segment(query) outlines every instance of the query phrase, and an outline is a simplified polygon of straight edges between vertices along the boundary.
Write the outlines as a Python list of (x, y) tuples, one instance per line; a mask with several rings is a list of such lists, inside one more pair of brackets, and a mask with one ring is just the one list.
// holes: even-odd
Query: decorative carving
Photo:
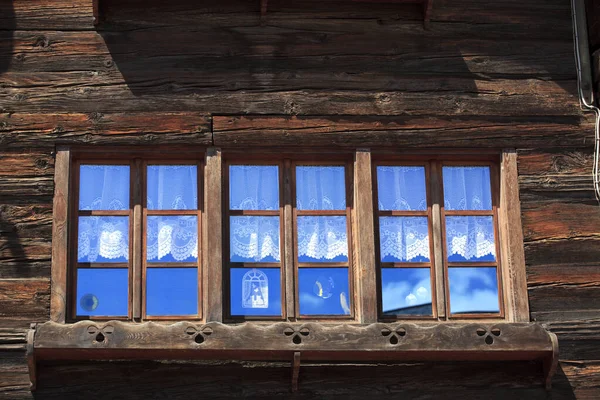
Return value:
[(407, 335), (406, 334), (406, 329), (402, 327), (398, 327), (394, 330), (391, 329), (387, 327), (386, 327), (381, 330), (381, 335), (385, 337), (388, 337), (389, 343), (393, 345), (397, 345), (400, 341), (400, 338), (402, 338)]
[(286, 327), (283, 332), (285, 336), (292, 336), (292, 342), (297, 345), (301, 344), (302, 342), (302, 336), (307, 336), (310, 334), (310, 330), (306, 327), (301, 327), (300, 329), (296, 330), (295, 329), (291, 327)]
[(204, 343), (207, 337), (213, 333), (213, 329), (209, 326), (203, 325), (199, 330), (194, 326), (190, 326), (185, 329), (185, 333), (193, 338), (195, 343), (200, 344)]
[(501, 334), (501, 330), (496, 327), (494, 327), (488, 330), (487, 330), (483, 328), (478, 328), (476, 331), (477, 335), (481, 337), (484, 337), (484, 342), (488, 345), (492, 345), (494, 342), (494, 336), (498, 338)]
[(100, 328), (96, 325), (92, 325), (87, 328), (88, 333), (92, 339), (92, 344), (107, 344), (109, 340), (108, 341), (108, 337), (113, 334), (114, 330), (113, 326), (108, 324)]

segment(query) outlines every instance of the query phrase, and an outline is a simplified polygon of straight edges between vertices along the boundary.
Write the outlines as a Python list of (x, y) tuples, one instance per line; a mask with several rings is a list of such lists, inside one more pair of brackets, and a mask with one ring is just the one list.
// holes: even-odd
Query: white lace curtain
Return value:
[(489, 166), (477, 166), (467, 167), (463, 166), (455, 167), (450, 167), (447, 166), (443, 168), (444, 204), (446, 210), (492, 210), (490, 172)]
[(281, 261), (280, 254), (280, 224), (279, 217), (249, 216), (232, 216), (230, 219), (230, 257), (232, 261), (277, 262)]
[(296, 168), (296, 207), (300, 210), (344, 210), (346, 206), (345, 179), (345, 168), (342, 166), (300, 166)]
[(425, 262), (430, 260), (430, 245), (428, 231), (428, 224), (427, 217), (380, 217), (380, 255), (382, 261), (399, 262), (407, 262), (416, 261)]
[(492, 216), (450, 216), (446, 218), (446, 236), (448, 257), (456, 256), (460, 256), (466, 260), (478, 259), (484, 257), (488, 257), (495, 261), (496, 251), (495, 251), (494, 228)]
[(129, 209), (130, 167), (121, 165), (80, 165), (80, 173), (79, 210), (125, 210)]
[(394, 210), (426, 210), (427, 206), (425, 172), (425, 168), (418, 166), (377, 166), (377, 173), (378, 199), (379, 210), (385, 211)]
[(193, 261), (197, 260), (198, 254), (198, 228), (196, 216), (149, 216), (147, 219), (147, 261), (165, 261), (172, 262)]
[(190, 165), (156, 165), (147, 167), (147, 208), (151, 210), (189, 210), (198, 208), (197, 187), (197, 167)]
[(129, 257), (129, 240), (128, 217), (106, 217), (92, 216), (90, 217), (79, 217), (78, 232), (78, 262), (126, 262)]
[(245, 165), (232, 165), (230, 168), (229, 178), (230, 194), (230, 209), (235, 210), (277, 210), (279, 207), (279, 166)]

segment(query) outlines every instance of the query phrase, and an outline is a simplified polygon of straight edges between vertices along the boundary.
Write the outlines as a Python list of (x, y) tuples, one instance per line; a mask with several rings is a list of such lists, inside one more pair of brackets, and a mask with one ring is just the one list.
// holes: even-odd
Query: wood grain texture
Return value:
[(371, 323), (376, 322), (378, 314), (377, 303), (377, 282), (375, 252), (374, 215), (372, 179), (372, 168), (371, 155), (369, 149), (359, 149), (356, 153), (354, 163), (354, 199), (355, 243), (356, 255), (355, 259), (357, 282), (358, 304), (362, 323)]
[[(376, 148), (385, 147), (409, 148), (422, 147), (494, 147), (509, 146), (566, 147), (583, 145), (592, 131), (591, 121), (579, 122), (573, 120), (557, 125), (558, 119), (553, 122), (532, 119), (520, 121), (514, 118), (494, 117), (489, 119), (428, 117), (354, 117), (348, 116), (335, 118), (270, 116), (260, 117), (228, 116), (214, 116), (213, 121), (214, 143), (220, 146), (248, 146), (262, 144), (277, 146), (322, 146), (355, 147), (367, 146)], [(547, 135), (548, 130), (553, 132), (552, 138)]]
[(222, 161), (220, 148), (209, 148), (206, 155), (205, 180), (205, 206), (203, 234), (206, 244), (206, 266), (207, 303), (206, 307), (207, 313), (206, 319), (210, 321), (222, 321), (223, 316), (222, 311), (222, 307), (223, 301), (221, 291), (223, 287), (223, 259), (222, 248), (223, 242), (222, 233), (223, 229), (222, 196)]
[(52, 239), (51, 297), (50, 314), (50, 320), (60, 323), (64, 323), (67, 318), (67, 283), (69, 256), (69, 229), (68, 225), (69, 217), (71, 154), (67, 148), (59, 147), (56, 153), (53, 210)]

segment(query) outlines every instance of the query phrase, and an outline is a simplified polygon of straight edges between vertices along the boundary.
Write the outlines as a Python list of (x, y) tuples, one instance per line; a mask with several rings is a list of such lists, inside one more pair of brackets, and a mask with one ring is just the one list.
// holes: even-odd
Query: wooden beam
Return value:
[(358, 149), (355, 154), (354, 169), (354, 208), (355, 235), (354, 246), (356, 250), (356, 265), (355, 272), (358, 291), (355, 299), (360, 309), (359, 313), (361, 322), (370, 323), (377, 321), (377, 293), (374, 226), (373, 213), (372, 165), (370, 149)]
[(95, 27), (96, 26), (99, 24), (100, 16), (99, 8), (100, 6), (99, 4), (100, 0), (92, 0), (93, 10), (93, 15), (94, 19), (93, 23)]
[(51, 287), (50, 320), (55, 322), (62, 323), (66, 322), (67, 296), (68, 256), (69, 255), (68, 238), (69, 199), (71, 154), (68, 148), (60, 146), (56, 151), (54, 185), (52, 237)]
[(298, 390), (298, 383), (300, 366), (301, 358), (301, 353), (299, 352), (294, 352), (292, 366), (292, 382), (291, 391), (293, 392), (297, 392)]
[(502, 154), (500, 180), (500, 205), (499, 212), (500, 222), (499, 226), (502, 266), (506, 309), (509, 320), (516, 322), (526, 322), (530, 320), (529, 310), (523, 234), (521, 219), (521, 205), (519, 197), (519, 187), (517, 165), (517, 152), (513, 149), (505, 149)]
[(206, 308), (207, 312), (206, 321), (222, 321), (222, 310), (223, 306), (222, 295), (225, 291), (223, 289), (223, 278), (222, 268), (223, 262), (222, 245), (223, 241), (222, 232), (223, 217), (222, 210), (222, 160), (220, 148), (209, 148), (206, 155), (205, 178), (205, 205), (204, 214), (202, 220), (204, 221), (203, 232), (205, 247), (206, 259), (205, 263), (206, 275), (206, 284), (211, 286), (202, 291), (207, 294)]

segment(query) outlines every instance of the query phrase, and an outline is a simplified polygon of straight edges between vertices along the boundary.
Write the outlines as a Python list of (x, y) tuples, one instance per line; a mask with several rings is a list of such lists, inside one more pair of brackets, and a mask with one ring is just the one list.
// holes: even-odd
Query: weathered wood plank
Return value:
[(209, 148), (206, 155), (205, 178), (205, 205), (203, 233), (206, 251), (202, 252), (206, 254), (206, 292), (206, 321), (222, 321), (223, 298), (222, 294), (223, 284), (223, 240), (222, 233), (223, 229), (222, 198), (223, 189), (222, 184), (223, 179), (221, 150), (217, 148)]
[(18, 29), (31, 29), (35, 30), (42, 29), (93, 29), (93, 23), (92, 4), (91, 0), (39, 0), (33, 1), (21, 0), (5, 1), (0, 4), (0, 27), (9, 26)]
[(48, 321), (50, 305), (50, 284), (49, 280), (26, 279), (15, 279), (13, 280), (0, 280), (0, 325), (4, 328), (9, 328), (13, 327), (17, 328), (28, 327), (31, 322), (39, 322)]
[(0, 114), (0, 144), (6, 148), (20, 148), (30, 146), (53, 146), (57, 144), (125, 144), (194, 143), (198, 145), (207, 145), (212, 143), (210, 132), (210, 120), (207, 116), (192, 112), (188, 113), (174, 113), (156, 112), (154, 113), (101, 113), (79, 114), (75, 113), (65, 114)]
[(244, 146), (255, 145), (326, 146), (358, 147), (362, 146), (385, 147), (478, 147), (521, 146), (565, 146), (583, 144), (593, 132), (589, 121), (559, 123), (532, 119), (520, 121), (514, 118), (497, 117), (493, 118), (485, 118), (401, 117), (299, 117), (277, 116), (251, 117), (237, 116), (215, 116), (213, 120), (214, 144), (221, 146)]
[(69, 199), (73, 192), (70, 186), (71, 172), (71, 153), (69, 149), (64, 147), (58, 147), (56, 154), (54, 184), (53, 215), (52, 230), (52, 246), (51, 291), (50, 317), (53, 322), (64, 323), (67, 317), (67, 292), (68, 294), (67, 282), (69, 258), (69, 231), (68, 227), (69, 215)]
[(524, 202), (522, 205), (522, 211), (523, 229), (525, 241), (531, 241), (549, 239), (562, 239), (590, 237), (600, 238), (600, 210), (597, 204), (585, 204), (565, 202), (538, 203)]

